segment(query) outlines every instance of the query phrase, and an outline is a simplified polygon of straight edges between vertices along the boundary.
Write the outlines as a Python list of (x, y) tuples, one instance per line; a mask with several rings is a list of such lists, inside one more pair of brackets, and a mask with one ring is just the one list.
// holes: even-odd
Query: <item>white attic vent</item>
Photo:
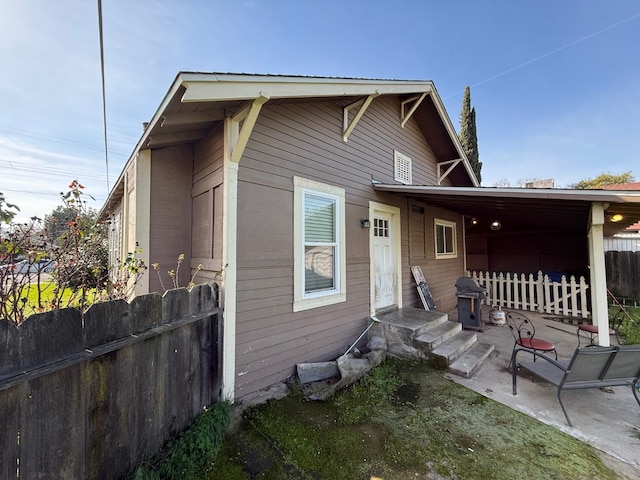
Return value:
[(403, 184), (412, 185), (412, 159), (397, 151), (394, 151), (394, 179), (399, 182)]

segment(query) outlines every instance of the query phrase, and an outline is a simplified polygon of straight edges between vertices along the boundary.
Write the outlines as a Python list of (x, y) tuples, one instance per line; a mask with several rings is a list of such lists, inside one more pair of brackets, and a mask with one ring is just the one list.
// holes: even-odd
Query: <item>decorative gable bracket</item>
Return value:
[[(405, 100), (401, 102), (401, 125), (403, 129), (406, 124), (415, 112), (424, 99), (427, 95), (427, 92), (425, 92), (420, 95), (414, 96)], [(405, 108), (413, 101), (413, 104), (405, 115)]]
[(241, 158), (262, 107), (269, 99), (267, 95), (262, 95), (255, 99), (232, 117), (232, 121), (237, 123), (238, 125), (242, 124), (237, 138), (236, 138), (230, 158), (232, 162), (238, 163)]
[[(437, 184), (441, 186), (441, 183), (462, 160), (463, 159), (456, 159), (458, 160), (453, 160), (437, 163)], [(442, 168), (446, 166), (449, 166), (443, 174), (442, 172)]]
[[(375, 98), (381, 94), (376, 91), (376, 93), (370, 95), (365, 99), (361, 99), (343, 108), (343, 142), (347, 142), (349, 136), (364, 113), (374, 98)], [(359, 108), (359, 109), (350, 123), (349, 121), (349, 111), (354, 108)]]

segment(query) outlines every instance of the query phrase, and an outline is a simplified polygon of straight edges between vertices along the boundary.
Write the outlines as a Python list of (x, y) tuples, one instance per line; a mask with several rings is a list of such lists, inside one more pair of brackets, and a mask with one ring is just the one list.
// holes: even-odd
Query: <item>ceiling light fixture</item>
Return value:
[(502, 227), (501, 223), (497, 220), (495, 221), (493, 221), (490, 226), (491, 230), (495, 230), (496, 231), (501, 229)]

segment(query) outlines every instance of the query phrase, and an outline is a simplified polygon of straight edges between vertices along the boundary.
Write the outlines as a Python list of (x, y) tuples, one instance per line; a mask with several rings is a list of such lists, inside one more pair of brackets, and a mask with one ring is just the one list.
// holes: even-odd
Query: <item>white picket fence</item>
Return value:
[(513, 273), (475, 272), (468, 273), (476, 282), (487, 289), (487, 299), (482, 303), (489, 305), (557, 315), (586, 318), (589, 316), (587, 294), (589, 286), (582, 275), (577, 282), (573, 275), (569, 280), (563, 275), (560, 282), (552, 281), (546, 273), (538, 272), (537, 276)]

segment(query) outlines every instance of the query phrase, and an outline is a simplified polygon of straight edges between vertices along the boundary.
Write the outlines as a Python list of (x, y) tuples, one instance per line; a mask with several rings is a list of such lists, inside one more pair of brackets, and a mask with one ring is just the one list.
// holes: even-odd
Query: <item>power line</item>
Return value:
[(95, 173), (88, 171), (81, 171), (77, 169), (63, 169), (55, 167), (26, 165), (22, 165), (17, 162), (4, 159), (0, 159), (0, 167), (6, 171), (7, 170), (19, 171), (32, 173), (38, 173), (50, 176), (50, 175), (61, 176), (68, 176), (79, 179), (91, 178), (97, 180), (103, 180), (106, 176), (103, 174)]
[(98, 0), (98, 9), (99, 31), (100, 54), (101, 68), (102, 92), (103, 113), (104, 135), (104, 147), (105, 155), (107, 191), (110, 191), (109, 172), (108, 152), (107, 129), (106, 99), (105, 75), (104, 60), (104, 54), (102, 14), (102, 1)]
[[(48, 193), (40, 191), (36, 191), (17, 189), (4, 188), (3, 187), (2, 192), (27, 193), (28, 194), (48, 196), (60, 196), (61, 192), (53, 193)], [(106, 198), (95, 197), (91, 196), (93, 201), (94, 200), (99, 201), (104, 201), (105, 199)]]
[[(617, 22), (602, 29), (587, 35), (562, 46), (554, 49), (518, 65), (471, 85), (471, 87), (476, 87), (506, 75), (547, 57), (569, 48), (615, 28), (621, 25), (634, 20), (640, 17), (640, 13)], [(458, 95), (463, 92), (458, 92), (443, 98), (450, 98)]]
[[(40, 133), (8, 126), (4, 125), (0, 125), (0, 131), (11, 133), (26, 137), (46, 140), (58, 143), (65, 144), (82, 148), (89, 150), (102, 151), (104, 147), (94, 144), (95, 143), (83, 142), (67, 138), (48, 135)], [(125, 150), (117, 150), (117, 153), (124, 155), (128, 155)]]

